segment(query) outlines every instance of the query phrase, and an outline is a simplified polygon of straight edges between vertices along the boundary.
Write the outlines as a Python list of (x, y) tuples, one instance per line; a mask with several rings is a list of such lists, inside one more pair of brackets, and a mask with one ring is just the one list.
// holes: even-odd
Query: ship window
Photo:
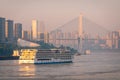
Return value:
[(57, 50), (56, 49), (55, 53), (59, 53), (61, 51)]
[(36, 59), (39, 60), (51, 60), (49, 59)]

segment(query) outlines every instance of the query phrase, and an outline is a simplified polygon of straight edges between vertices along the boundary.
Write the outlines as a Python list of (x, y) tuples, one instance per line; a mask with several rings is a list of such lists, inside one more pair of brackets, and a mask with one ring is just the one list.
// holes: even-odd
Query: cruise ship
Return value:
[(62, 49), (22, 49), (21, 52), (21, 54), (19, 58), (19, 62), (20, 64), (23, 63), (28, 63), (41, 64), (45, 64), (60, 63), (71, 63), (73, 59), (73, 55), (74, 54), (70, 53), (70, 51)]

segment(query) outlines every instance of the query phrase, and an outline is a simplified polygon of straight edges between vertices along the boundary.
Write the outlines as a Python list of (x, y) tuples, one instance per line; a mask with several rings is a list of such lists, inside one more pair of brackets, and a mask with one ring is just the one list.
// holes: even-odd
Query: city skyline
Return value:
[[(50, 43), (51, 45), (51, 43), (56, 46), (60, 46), (61, 44), (61, 43), (65, 46), (71, 46), (71, 47), (73, 46), (74, 48), (78, 47), (78, 44), (82, 44), (81, 46), (85, 48), (92, 48), (90, 49), (94, 48), (96, 49), (100, 48), (103, 49), (107, 48), (112, 49), (116, 49), (120, 48), (120, 29), (118, 30), (114, 30), (110, 32), (103, 36), (98, 35), (94, 34), (91, 35), (84, 32), (83, 32), (82, 28), (84, 27), (82, 26), (83, 20), (83, 16), (81, 15), (78, 20), (79, 21), (78, 25), (79, 23), (79, 28), (77, 32), (71, 31), (73, 32), (65, 32), (61, 30), (58, 29), (54, 31), (53, 30), (51, 34), (49, 31), (49, 33), (45, 31), (43, 32), (38, 32), (38, 21), (36, 20), (32, 20), (32, 30), (28, 31), (27, 31), (23, 29), (22, 28), (22, 23), (14, 23), (14, 20), (6, 20), (6, 18), (0, 17), (0, 25), (1, 29), (0, 38), (1, 36), (0, 42), (3, 43), (5, 42), (12, 43), (18, 39), (20, 39), (20, 38), (25, 40), (38, 41), (42, 41), (46, 43)], [(44, 26), (41, 26), (40, 30), (41, 29), (42, 31), (42, 27), (44, 30)], [(79, 43), (80, 41), (78, 40), (83, 40), (81, 41), (83, 42)], [(89, 46), (87, 45), (91, 45), (91, 47)], [(70, 41), (75, 40), (72, 42)], [(14, 25), (14, 29), (13, 27)], [(95, 37), (92, 37), (93, 36)]]
[(1, 15), (0, 15), (1, 17), (5, 17), (9, 19), (15, 20), (17, 22), (21, 22), (23, 25), (23, 29), (30, 29), (31, 25), (31, 21), (34, 19), (35, 19), (39, 21), (44, 21), (46, 26), (46, 29), (48, 29), (48, 31), (55, 28), (80, 15), (80, 13), (81, 13), (86, 17), (92, 21), (93, 21), (102, 26), (103, 26), (108, 29), (113, 30), (114, 30), (118, 29), (120, 24), (119, 25), (120, 18), (119, 13), (120, 15), (120, 9), (119, 5), (120, 1), (118, 0), (106, 0), (102, 1), (90, 0), (89, 1), (83, 0), (74, 0), (76, 1), (68, 0), (61, 1), (51, 0), (52, 1), (46, 0), (33, 0), (35, 1), (29, 0), (10, 0), (12, 1), (6, 0), (0, 0), (0, 5)]
[[(111, 1), (106, 0), (103, 2), (104, 1), (99, 1), (89, 0), (90, 4), (89, 4), (85, 1), (69, 1), (71, 3), (66, 3), (68, 2), (67, 0), (63, 1), (59, 1), (57, 2), (53, 0), (49, 3), (45, 3), (48, 2), (50, 1), (44, 0), (46, 1), (39, 0), (41, 1), (36, 0), (34, 2), (31, 6), (31, 3), (32, 1), (19, 1), (17, 2), (13, 0), (10, 2), (10, 5), (12, 4), (16, 4), (12, 7), (13, 10), (15, 8), (15, 10), (19, 8), (18, 12), (21, 14), (14, 15), (14, 16), (12, 15), (17, 13), (17, 12), (11, 14), (12, 17), (8, 19), (6, 18), (8, 17), (2, 17), (6, 19), (6, 20), (12, 20), (16, 23), (21, 23), (20, 25), (16, 25), (15, 23), (15, 31), (14, 31), (16, 39), (17, 38), (23, 38), (27, 40), (45, 40), (46, 36), (47, 36), (48, 39), (51, 34), (52, 31), (54, 34), (51, 39), (55, 39), (55, 45), (57, 39), (60, 39), (59, 37), (62, 39), (68, 39), (71, 38), (72, 35), (76, 35), (76, 34), (70, 34), (77, 31), (77, 34), (78, 35), (76, 39), (80, 38), (82, 40), (86, 35), (88, 39), (92, 38), (99, 39), (98, 41), (95, 41), (95, 45), (96, 43), (101, 46), (103, 46), (104, 39), (101, 44), (100, 38), (102, 41), (102, 37), (103, 37), (107, 38), (107, 37), (104, 36), (107, 35), (109, 31), (110, 32), (113, 34), (108, 35), (108, 38), (108, 39), (112, 39), (109, 41), (105, 40), (104, 46), (108, 47), (107, 45), (109, 45), (109, 47), (113, 48), (113, 47), (118, 48), (119, 40), (119, 35), (115, 35), (118, 34), (120, 34), (118, 31), (119, 28), (120, 31), (119, 24), (119, 15), (120, 14), (116, 13), (120, 11), (116, 9), (117, 5), (116, 3), (119, 1), (115, 0), (114, 3), (112, 3), (114, 1), (110, 0)], [(79, 12), (74, 11), (78, 14), (74, 14), (74, 12), (67, 15), (65, 9), (68, 9), (68, 7), (67, 8), (64, 6), (68, 6), (69, 4), (69, 9), (70, 7), (72, 8), (67, 11), (71, 10), (72, 11), (73, 6), (75, 10), (79, 9), (82, 9), (79, 7), (82, 7), (84, 8), (83, 10), (89, 10), (85, 8), (89, 6), (92, 6), (90, 12), (95, 15), (90, 16), (88, 11), (88, 13), (87, 15), (85, 11), (83, 14), (82, 10)], [(58, 2), (65, 4), (63, 6), (59, 5), (58, 5), (61, 9), (60, 8), (57, 13), (57, 6), (56, 8), (52, 7), (52, 9), (48, 8), (45, 7), (48, 6), (52, 4), (55, 4), (52, 6), (54, 6), (59, 3)], [(43, 15), (38, 15), (37, 13), (41, 12), (44, 13), (44, 10), (43, 12), (38, 10), (39, 8), (43, 10), (44, 9), (46, 10), (49, 9), (47, 14)], [(83, 3), (85, 4), (83, 6), (79, 5), (77, 8), (75, 4), (77, 4), (82, 4), (78, 2), (84, 2)], [(12, 33), (12, 29), (8, 29), (8, 30), (6, 33), (6, 35), (10, 34), (11, 31)], [(26, 15), (25, 8), (26, 10), (28, 9), (29, 14), (25, 16), (20, 15), (22, 14)], [(31, 20), (30, 22), (32, 21), (32, 25), (31, 22), (30, 24), (26, 22), (27, 19)], [(47, 19), (45, 20), (49, 20), (46, 22), (44, 19), (49, 16), (49, 17), (52, 20)], [(25, 7), (29, 5), (29, 7), (32, 7), (30, 11), (32, 12), (29, 12), (29, 8), (27, 8)], [(116, 42), (114, 39), (114, 34), (116, 38), (117, 37), (118, 40)], [(61, 15), (61, 14), (58, 15), (58, 12), (60, 12), (65, 13)], [(50, 15), (51, 12), (57, 14), (55, 15)], [(44, 6), (44, 4), (47, 4), (44, 8), (41, 8), (41, 6)], [(44, 18), (38, 19), (38, 18), (42, 16)], [(65, 41), (68, 45), (70, 41), (68, 42), (65, 40)], [(103, 23), (105, 24), (101, 24), (101, 21), (105, 22)], [(110, 8), (113, 8), (109, 10), (108, 11), (106, 10)], [(30, 38), (29, 39), (25, 38), (25, 36)], [(43, 5), (38, 6), (41, 4), (44, 3)], [(111, 3), (112, 4), (114, 4), (114, 6), (112, 5), (110, 6)], [(95, 4), (97, 7), (99, 8), (95, 8)], [(12, 10), (7, 13), (11, 13)], [(7, 2), (9, 2), (10, 1), (4, 0)], [(103, 6), (100, 4), (104, 3)], [(97, 9), (98, 13), (95, 12)], [(13, 26), (12, 22), (10, 25)], [(61, 41), (57, 41), (59, 44), (60, 42)], [(17, 5), (18, 3), (22, 5)], [(102, 8), (106, 8), (102, 10), (101, 10)], [(116, 33), (113, 33), (115, 31), (117, 31)], [(73, 2), (73, 5), (70, 4)], [(16, 19), (19, 19), (18, 22)], [(25, 26), (25, 25), (29, 25), (30, 26)], [(56, 25), (57, 25), (57, 27), (53, 26)], [(8, 41), (9, 39), (9, 38), (10, 35), (8, 37)], [(4, 14), (4, 10), (2, 11)], [(48, 32), (48, 34), (44, 35)], [(109, 4), (107, 3), (110, 2), (110, 4)], [(91, 31), (92, 33), (88, 32)], [(12, 3), (11, 3), (12, 1), (14, 2)], [(25, 4), (24, 2), (25, 2), (27, 3)], [(36, 3), (37, 1), (38, 3), (38, 4)], [(24, 8), (22, 6), (23, 4)], [(7, 8), (8, 7), (3, 7), (6, 8)], [(9, 16), (9, 15), (10, 14), (6, 15)], [(21, 18), (21, 19), (18, 18), (22, 17)], [(49, 42), (49, 41), (50, 40), (46, 41)], [(109, 12), (111, 11), (112, 13)], [(98, 21), (96, 20), (99, 19)], [(54, 23), (49, 23), (52, 22)], [(43, 2), (41, 3), (39, 2)], [(94, 5), (90, 5), (92, 4)], [(8, 4), (7, 6), (9, 6)], [(34, 8), (33, 6), (34, 4)], [(84, 6), (86, 5), (86, 7)], [(10, 7), (11, 9), (11, 5)], [(114, 12), (113, 10), (114, 8)], [(14, 17), (15, 19), (13, 19)], [(40, 26), (39, 24), (40, 22)], [(114, 23), (114, 27), (113, 25)], [(66, 27), (67, 25), (67, 29)], [(11, 27), (7, 27), (9, 28)], [(104, 33), (104, 35), (102, 34)], [(2, 35), (4, 35), (3, 33)], [(56, 35), (60, 35), (58, 36)], [(92, 41), (91, 43), (93, 43)], [(4, 4), (4, 1), (3, 2)], [(96, 5), (97, 4), (99, 5)], [(35, 8), (37, 9), (34, 9)], [(52, 11), (49, 11), (50, 10)], [(20, 20), (22, 21), (19, 21)], [(76, 24), (73, 24), (74, 23)], [(75, 29), (77, 30), (74, 30)], [(96, 32), (98, 33), (95, 33)], [(54, 38), (55, 37), (57, 38)], [(4, 38), (3, 39), (4, 41)], [(16, 8), (15, 7), (16, 6)]]

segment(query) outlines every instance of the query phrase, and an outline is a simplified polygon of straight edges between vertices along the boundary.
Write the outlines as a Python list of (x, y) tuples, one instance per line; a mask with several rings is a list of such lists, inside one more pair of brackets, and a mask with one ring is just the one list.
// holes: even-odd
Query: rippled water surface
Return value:
[(59, 64), (44, 64), (40, 65), (30, 64), (18, 64), (18, 61), (16, 60), (8, 60), (0, 61), (0, 80), (120, 80), (120, 52), (94, 52), (90, 55), (75, 56), (74, 59), (73, 63)]

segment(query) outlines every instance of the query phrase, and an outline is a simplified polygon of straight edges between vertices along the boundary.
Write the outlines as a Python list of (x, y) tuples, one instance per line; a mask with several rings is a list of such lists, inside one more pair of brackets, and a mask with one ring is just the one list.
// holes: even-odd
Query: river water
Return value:
[(120, 52), (94, 52), (90, 55), (86, 55), (76, 56), (75, 55), (73, 63), (57, 64), (44, 64), (40, 65), (30, 64), (18, 64), (18, 60), (6, 60), (0, 61), (0, 80), (120, 80)]

